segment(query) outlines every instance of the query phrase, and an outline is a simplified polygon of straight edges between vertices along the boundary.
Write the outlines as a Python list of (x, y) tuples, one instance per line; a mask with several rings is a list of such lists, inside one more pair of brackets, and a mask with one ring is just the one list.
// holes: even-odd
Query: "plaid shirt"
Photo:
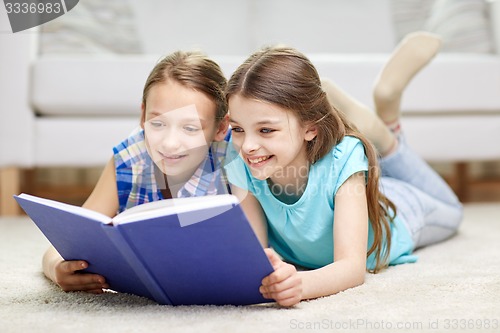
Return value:
[[(166, 186), (158, 182), (155, 173), (160, 172), (147, 152), (144, 137), (144, 131), (140, 128), (136, 128), (129, 137), (113, 148), (114, 155), (119, 204), (119, 212), (144, 203), (161, 200), (163, 196), (160, 190)], [(177, 193), (177, 197), (189, 197), (222, 194), (230, 193), (224, 171), (222, 166), (228, 141), (213, 142), (209, 148), (207, 156), (189, 180), (181, 188)]]

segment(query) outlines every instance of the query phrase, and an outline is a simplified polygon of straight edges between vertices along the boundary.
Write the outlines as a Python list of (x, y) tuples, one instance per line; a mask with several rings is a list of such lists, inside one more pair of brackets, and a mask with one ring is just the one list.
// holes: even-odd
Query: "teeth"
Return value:
[(165, 158), (174, 159), (182, 158), (183, 157), (187, 155), (183, 154), (167, 154), (160, 152), (158, 153)]
[(265, 157), (260, 157), (257, 159), (250, 159), (249, 157), (249, 160), (250, 162), (256, 164), (254, 163), (259, 163), (268, 159), (269, 157), (267, 156)]

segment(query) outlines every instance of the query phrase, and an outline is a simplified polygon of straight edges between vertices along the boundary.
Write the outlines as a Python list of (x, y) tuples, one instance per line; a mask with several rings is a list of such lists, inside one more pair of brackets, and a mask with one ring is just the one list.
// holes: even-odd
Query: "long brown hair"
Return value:
[[(170, 79), (175, 81), (186, 87), (192, 88), (203, 93), (215, 103), (216, 107), (216, 118), (217, 122), (221, 121), (228, 112), (227, 103), (224, 92), (227, 84), (227, 81), (219, 65), (202, 53), (194, 51), (189, 52), (181, 51), (177, 51), (160, 59), (150, 73), (146, 81), (143, 91), (142, 101), (145, 110), (147, 97), (150, 90), (155, 84), (163, 83)], [(141, 117), (141, 125), (145, 123), (145, 112), (143, 111)]]
[(307, 143), (307, 156), (310, 163), (314, 163), (323, 157), (347, 135), (357, 137), (364, 146), (369, 165), (366, 189), (369, 219), (374, 233), (374, 241), (367, 253), (367, 257), (374, 253), (376, 265), (370, 272), (376, 272), (386, 266), (391, 244), (391, 231), (390, 226), (391, 220), (394, 216), (388, 217), (389, 207), (395, 213), (395, 206), (379, 190), (378, 184), (380, 176), (376, 152), (373, 146), (343, 115), (330, 104), (324, 91), (317, 70), (307, 57), (293, 48), (283, 47), (267, 47), (253, 54), (234, 72), (228, 83), (226, 94), (227, 100), (237, 94), (243, 97), (269, 102), (291, 111), (296, 115), (301, 123), (314, 123), (317, 128), (317, 135), (315, 139)]

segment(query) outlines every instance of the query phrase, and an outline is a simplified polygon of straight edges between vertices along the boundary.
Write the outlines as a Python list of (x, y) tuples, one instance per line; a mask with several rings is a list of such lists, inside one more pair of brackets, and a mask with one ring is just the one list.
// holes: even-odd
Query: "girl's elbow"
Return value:
[(364, 271), (359, 274), (358, 274), (357, 278), (355, 282), (357, 284), (354, 286), (360, 286), (364, 284), (365, 280), (366, 271), (364, 269)]
[(356, 268), (353, 273), (353, 282), (354, 286), (353, 287), (362, 285), (363, 283), (364, 285), (366, 274), (367, 274), (366, 267), (366, 261), (361, 264), (357, 265)]
[(352, 287), (356, 287), (364, 284), (365, 281), (366, 269), (361, 270), (357, 269), (353, 272), (353, 273), (351, 281), (352, 281)]
[(343, 290), (348, 289), (355, 288), (360, 286), (364, 284), (366, 271), (361, 272), (357, 271), (353, 271), (348, 281), (346, 281), (346, 285), (344, 286)]

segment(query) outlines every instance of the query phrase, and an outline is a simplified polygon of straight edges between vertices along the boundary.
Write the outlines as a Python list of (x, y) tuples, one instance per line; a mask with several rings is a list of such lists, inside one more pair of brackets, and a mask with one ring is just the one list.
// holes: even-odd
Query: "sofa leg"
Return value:
[(468, 171), (468, 164), (465, 162), (458, 162), (455, 166), (455, 175), (456, 193), (461, 202), (467, 202), (469, 198), (470, 182)]
[(5, 168), (0, 168), (0, 216), (11, 216), (20, 214), (20, 210), (18, 205), (14, 199), (13, 196), (15, 193), (16, 195), (20, 193), (20, 176), (21, 172), (20, 168), (14, 167), (9, 167)]

